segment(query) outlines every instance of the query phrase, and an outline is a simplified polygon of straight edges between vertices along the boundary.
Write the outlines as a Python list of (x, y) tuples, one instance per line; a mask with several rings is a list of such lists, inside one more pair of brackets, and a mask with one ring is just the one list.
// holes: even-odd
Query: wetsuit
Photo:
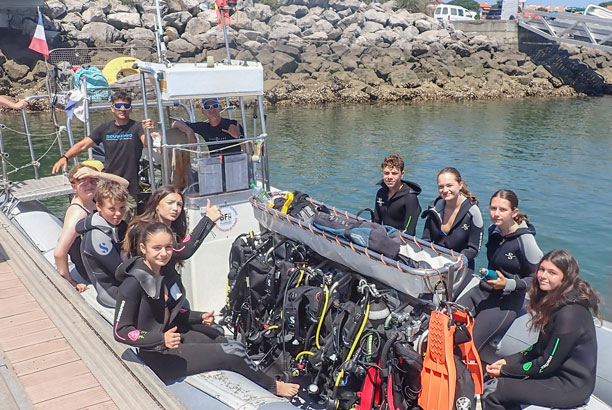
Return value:
[[(221, 335), (216, 329), (202, 324), (202, 312), (190, 311), (183, 308), (185, 300), (185, 290), (179, 275), (170, 263), (162, 269), (162, 275), (157, 276), (146, 266), (141, 257), (135, 257), (128, 260), (117, 269), (117, 278), (122, 281), (118, 294), (114, 323), (114, 336), (117, 341), (139, 348), (139, 355), (163, 381), (167, 383), (182, 377), (212, 370), (228, 370), (241, 374), (270, 391), (276, 393), (276, 380), (260, 371), (247, 355), (244, 345), (236, 341), (230, 341)], [(168, 349), (164, 342), (164, 333), (176, 325), (181, 336), (181, 342), (178, 348)]]
[[(91, 282), (88, 276), (87, 271), (84, 264), (81, 252), (81, 241), (82, 243), (81, 235), (78, 235), (73, 242), (68, 250), (68, 254), (77, 271), (82, 278), (89, 282)], [(76, 206), (82, 209), (86, 213), (86, 217), (90, 215), (89, 211), (79, 203), (72, 203), (68, 206)]]
[[(473, 332), (474, 343), (479, 353), (493, 339), (498, 335), (503, 335), (511, 325), (521, 311), (527, 289), (543, 255), (535, 240), (535, 227), (522, 221), (516, 231), (504, 236), (498, 227), (490, 225), (487, 245), (488, 268), (502, 272), (506, 279), (506, 285), (504, 289), (494, 290), (483, 280), (475, 287), (471, 289), (459, 299), (458, 303), (470, 309), (475, 317)], [(489, 363), (493, 358), (482, 358)]]
[(591, 395), (595, 387), (597, 356), (597, 344), (594, 323), (589, 309), (578, 301), (575, 294), (570, 294), (568, 302), (551, 315), (549, 322), (539, 336), (537, 343), (526, 350), (505, 358), (507, 364), (501, 367), (501, 375), (492, 386), (486, 389), (483, 398), (483, 409), (488, 410), (519, 410), (521, 405), (532, 404), (546, 407), (569, 408), (582, 405)]
[[(211, 219), (206, 216), (203, 216), (191, 233), (181, 240), (179, 238), (175, 238), (177, 241), (172, 257), (175, 261), (188, 259), (195, 253), (206, 237), (214, 227), (215, 223)], [(139, 254), (137, 245), (141, 231), (148, 224), (133, 224), (130, 228), (127, 234), (129, 235), (131, 245), (130, 254), (129, 256), (135, 256)]]
[(77, 223), (76, 232), (82, 235), (81, 251), (85, 268), (90, 279), (96, 289), (98, 303), (108, 307), (114, 307), (117, 292), (120, 281), (115, 278), (115, 270), (121, 263), (121, 243), (125, 234), (126, 225), (124, 221), (115, 226), (107, 222), (97, 211)]
[(433, 242), (439, 245), (463, 254), (468, 259), (468, 268), (474, 271), (474, 260), (479, 253), (482, 241), (483, 231), (483, 221), (481, 213), (476, 203), (464, 197), (451, 229), (447, 233), (443, 232), (441, 228), (445, 204), (445, 200), (441, 198), (435, 199), (423, 213), (421, 217), (426, 219), (422, 237), (425, 240)]
[(420, 213), (421, 209), (417, 196), (421, 193), (421, 187), (414, 182), (402, 180), (402, 187), (390, 198), (388, 198), (388, 188), (382, 180), (377, 183), (381, 186), (376, 195), (376, 199), (374, 217), (374, 221), (380, 224), (390, 225), (401, 231), (411, 235), (415, 235), (417, 220)]

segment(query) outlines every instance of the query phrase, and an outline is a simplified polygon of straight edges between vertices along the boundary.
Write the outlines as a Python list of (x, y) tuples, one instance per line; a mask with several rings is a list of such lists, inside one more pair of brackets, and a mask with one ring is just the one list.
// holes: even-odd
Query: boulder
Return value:
[(185, 11), (181, 11), (179, 12), (169, 13), (162, 18), (166, 25), (173, 27), (177, 29), (179, 33), (183, 33), (186, 25), (189, 20), (193, 17), (189, 12)]
[(378, 23), (384, 26), (387, 24), (389, 19), (387, 14), (373, 9), (368, 9), (364, 14), (366, 21), (370, 21)]
[(417, 57), (426, 53), (430, 51), (430, 47), (426, 44), (420, 41), (416, 41), (412, 43), (411, 52), (414, 57)]
[(451, 42), (448, 46), (449, 49), (453, 51), (458, 55), (462, 57), (470, 56), (471, 52), (468, 46), (462, 42)]
[(96, 22), (100, 22), (104, 23), (106, 20), (106, 16), (102, 8), (95, 6), (89, 8), (82, 13), (82, 20), (84, 24), (87, 24)]
[(20, 64), (13, 60), (8, 60), (3, 64), (3, 68), (6, 74), (11, 81), (15, 82), (25, 77), (31, 69), (26, 65)]
[(283, 24), (296, 25), (298, 20), (294, 17), (289, 15), (278, 14), (273, 15), (268, 22), (268, 26), (269, 25), (273, 28), (278, 24)]
[(116, 42), (122, 39), (121, 32), (114, 27), (108, 24), (100, 22), (91, 22), (93, 23), (85, 24), (80, 32), (76, 34), (77, 40), (84, 41), (91, 45), (100, 46), (105, 46)]
[(128, 43), (134, 41), (147, 42), (153, 44), (155, 41), (155, 35), (151, 30), (140, 27), (124, 31), (124, 38)]
[(304, 17), (309, 13), (309, 9), (302, 5), (298, 5), (292, 4), (290, 5), (282, 6), (277, 9), (277, 13), (291, 16), (298, 19)]
[(314, 26), (314, 25), (320, 18), (317, 16), (311, 13), (304, 17), (299, 19), (296, 21), (296, 25), (303, 31), (309, 29)]
[(253, 20), (261, 21), (267, 24), (268, 20), (274, 15), (269, 5), (263, 4), (258, 2), (251, 6), (245, 8), (244, 11), (248, 19)]
[(200, 11), (199, 6), (200, 1), (196, 0), (167, 0), (168, 11), (173, 12), (188, 11), (190, 14), (195, 15)]
[(451, 40), (450, 35), (447, 30), (441, 29), (443, 30), (431, 30), (423, 32), (417, 36), (417, 39), (427, 44), (433, 44), (431, 43), (440, 44), (446, 44), (452, 41)]
[[(208, 32), (194, 36), (197, 40), (201, 42), (203, 48), (208, 49), (215, 49), (220, 48), (225, 46), (225, 41), (222, 29), (215, 28), (208, 31)], [(230, 36), (230, 44), (234, 43), (233, 42)]]
[(121, 30), (124, 29), (128, 29), (140, 26), (141, 22), (140, 15), (137, 13), (120, 12), (107, 15), (107, 23)]
[(389, 14), (388, 25), (388, 26), (393, 27), (399, 27), (403, 29), (404, 29), (410, 25), (407, 20), (407, 16), (409, 13), (406, 9), (402, 9), (397, 12)]
[(62, 19), (62, 23), (65, 23), (70, 24), (77, 30), (81, 30), (82, 27), (84, 23), (80, 15), (74, 12), (70, 12), (66, 14), (66, 16)]
[(219, 23), (217, 17), (215, 10), (208, 9), (201, 12), (197, 14), (197, 17), (207, 21), (211, 26), (212, 27), (218, 26)]
[(361, 1), (357, 0), (329, 0), (329, 7), (337, 11), (349, 10), (354, 11), (358, 10), (362, 5)]
[(258, 51), (262, 46), (259, 42), (250, 40), (245, 42), (242, 45), (244, 49), (249, 51), (253, 54), (256, 55)]
[(349, 54), (342, 56), (339, 61), (339, 62), (344, 70), (345, 71), (352, 71), (356, 70), (359, 66), (359, 61), (358, 59), (355, 55)]
[(342, 28), (347, 27), (351, 25), (356, 24), (360, 26), (365, 22), (365, 18), (362, 13), (352, 13), (347, 16), (343, 18), (339, 21), (337, 25)]
[(188, 41), (182, 38), (168, 42), (168, 50), (172, 51), (176, 53), (181, 56), (193, 56), (197, 49), (195, 45)]
[(84, 5), (82, 0), (63, 0), (63, 2), (66, 8), (66, 12), (69, 13), (80, 13), (84, 10)]
[(330, 9), (327, 9), (323, 12), (322, 17), (323, 19), (335, 26), (341, 19), (339, 15), (334, 11)]
[(165, 36), (167, 39), (167, 41), (172, 41), (176, 40), (180, 38), (180, 34), (179, 34), (177, 29), (173, 27), (169, 26), (167, 27), (166, 27), (164, 32)]
[(194, 17), (189, 20), (186, 24), (184, 32), (191, 35), (196, 35), (205, 33), (211, 29), (210, 23), (204, 19), (200, 17)]
[(274, 59), (272, 63), (272, 68), (273, 72), (280, 76), (281, 75), (287, 73), (294, 72), (298, 65), (298, 64), (294, 58), (286, 54), (281, 52), (274, 53)]
[(388, 29), (384, 29), (377, 32), (382, 38), (384, 42), (388, 44), (392, 44), (396, 42), (400, 37), (400, 34), (392, 30)]
[(533, 72), (532, 75), (534, 78), (538, 78), (547, 79), (553, 76), (542, 66), (538, 66)]
[(321, 19), (315, 23), (313, 27), (314, 31), (322, 31), (326, 33), (331, 33), (334, 28), (334, 26), (329, 22), (325, 20)]
[(141, 26), (145, 28), (148, 28), (152, 30), (154, 29), (156, 19), (155, 14), (149, 13), (143, 13), (141, 16)]
[(427, 19), (419, 19), (414, 22), (414, 25), (419, 31), (421, 33), (434, 29), (434, 23)]
[(421, 83), (421, 81), (415, 72), (409, 69), (399, 69), (401, 70), (396, 70), (390, 73), (388, 77), (389, 81), (392, 85), (396, 87), (407, 88), (413, 88), (418, 87)]
[(328, 40), (328, 36), (326, 32), (320, 31), (316, 31), (318, 32), (313, 32), (313, 33), (303, 37), (305, 38), (303, 39), (310, 41), (324, 41)]
[(370, 33), (374, 33), (382, 30), (384, 27), (383, 25), (377, 22), (371, 21), (366, 21), (363, 25), (362, 32), (363, 34)]
[(47, 0), (46, 3), (46, 8), (45, 13), (50, 19), (54, 20), (63, 17), (67, 12), (67, 8), (65, 4), (58, 0)]
[[(279, 40), (288, 39), (291, 34), (297, 35), (301, 34), (301, 30), (295, 25), (288, 24), (284, 23), (278, 23), (272, 30), (269, 34), (268, 39), (275, 39)], [(327, 38), (327, 34), (325, 37)]]

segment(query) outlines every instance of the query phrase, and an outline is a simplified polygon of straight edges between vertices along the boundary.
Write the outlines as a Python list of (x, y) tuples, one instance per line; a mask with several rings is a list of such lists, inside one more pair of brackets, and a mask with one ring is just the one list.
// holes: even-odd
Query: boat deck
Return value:
[(7, 261), (6, 256), (0, 253), (0, 303), (3, 307), (0, 311), (0, 347), (4, 354), (6, 371), (10, 379), (5, 381), (5, 385), (19, 383), (24, 390), (15, 397), (7, 397), (4, 403), (13, 403), (13, 408), (20, 408), (32, 406), (37, 409), (117, 409), (116, 405), (80, 357), (17, 276)]
[(4, 214), (0, 213), (0, 400), (2, 409), (168, 409), (186, 409), (183, 405), (147, 367), (121, 359), (126, 349), (115, 342), (107, 324), (93, 311), (69, 283), (62, 278), (53, 267), (8, 219)]

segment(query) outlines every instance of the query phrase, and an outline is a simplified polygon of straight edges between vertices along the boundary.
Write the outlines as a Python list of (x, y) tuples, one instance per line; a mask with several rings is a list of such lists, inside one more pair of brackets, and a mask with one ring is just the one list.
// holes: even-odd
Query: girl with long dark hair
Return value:
[(192, 256), (199, 247), (204, 239), (213, 228), (215, 223), (222, 216), (219, 206), (210, 206), (210, 200), (207, 201), (206, 214), (198, 223), (191, 234), (187, 234), (187, 224), (182, 193), (172, 185), (162, 185), (153, 193), (145, 205), (144, 211), (130, 221), (123, 245), (123, 250), (128, 257), (138, 256), (137, 241), (142, 230), (145, 226), (153, 222), (161, 222), (170, 227), (175, 236), (177, 246), (173, 255), (174, 260), (185, 260)]
[(296, 395), (300, 385), (277, 381), (257, 368), (247, 355), (245, 347), (240, 342), (227, 340), (217, 329), (211, 327), (214, 320), (214, 312), (198, 312), (185, 309), (185, 289), (171, 259), (174, 251), (174, 232), (163, 222), (155, 222), (143, 227), (137, 246), (142, 256), (129, 259), (118, 267), (116, 273), (117, 279), (122, 281), (118, 291), (114, 323), (114, 337), (119, 342), (139, 348), (139, 356), (164, 382), (169, 383), (179, 378), (212, 370), (227, 370), (239, 373), (275, 394), (286, 397)]
[(599, 308), (600, 298), (588, 283), (579, 278), (579, 266), (575, 258), (566, 250), (553, 250), (544, 255), (538, 267), (536, 275), (529, 288), (528, 310), (532, 317), (530, 324), (532, 329), (540, 332), (538, 342), (524, 351), (499, 360), (486, 367), (488, 375), (498, 378), (488, 386), (483, 397), (484, 410), (519, 410), (522, 405), (534, 405), (556, 408), (571, 408), (584, 404), (594, 390), (597, 358), (597, 344), (592, 314), (601, 320)]

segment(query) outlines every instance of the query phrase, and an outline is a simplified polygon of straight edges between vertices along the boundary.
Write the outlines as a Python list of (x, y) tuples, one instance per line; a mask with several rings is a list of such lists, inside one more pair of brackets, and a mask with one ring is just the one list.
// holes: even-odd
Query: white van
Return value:
[(439, 20), (456, 21), (474, 20), (475, 16), (475, 13), (460, 6), (443, 4), (441, 4), (436, 7), (434, 14), (434, 17)]

